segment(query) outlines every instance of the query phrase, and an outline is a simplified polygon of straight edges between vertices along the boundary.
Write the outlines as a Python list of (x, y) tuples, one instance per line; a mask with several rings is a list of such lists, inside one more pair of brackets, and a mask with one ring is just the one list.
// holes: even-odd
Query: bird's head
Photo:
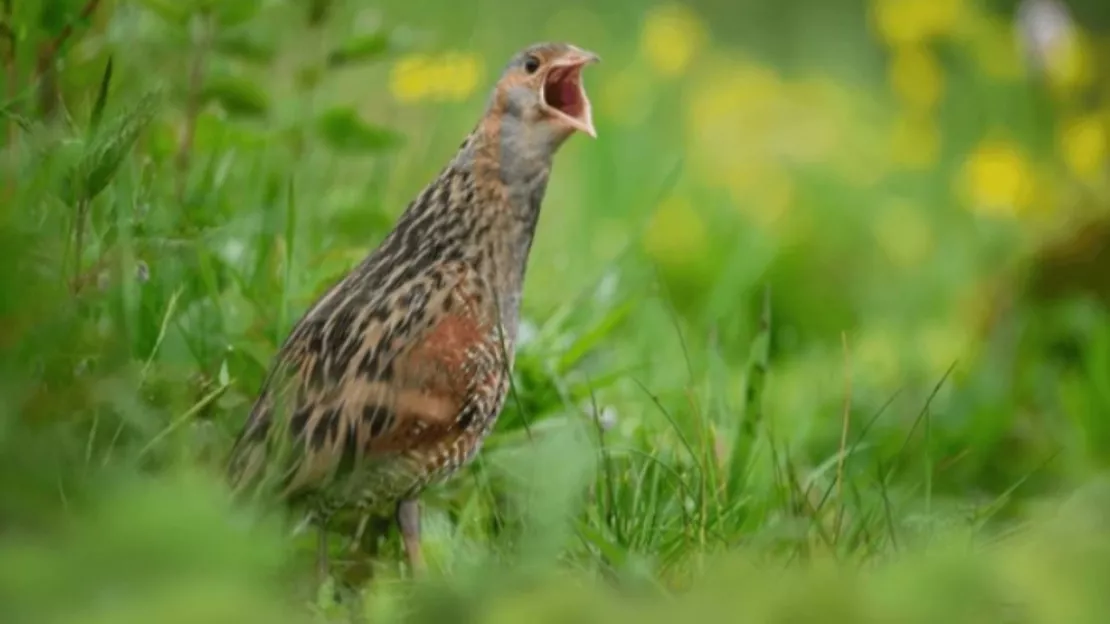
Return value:
[(534, 140), (548, 142), (554, 147), (559, 145), (576, 130), (596, 138), (590, 102), (581, 81), (581, 71), (586, 65), (600, 61), (596, 54), (565, 43), (541, 43), (529, 47), (516, 54), (508, 64), (495, 87), (491, 103), (492, 111), (501, 115), (503, 128), (507, 126)]

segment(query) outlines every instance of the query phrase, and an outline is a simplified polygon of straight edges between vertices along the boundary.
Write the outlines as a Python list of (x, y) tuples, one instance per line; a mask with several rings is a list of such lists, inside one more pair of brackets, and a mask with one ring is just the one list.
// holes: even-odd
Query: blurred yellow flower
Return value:
[(788, 212), (794, 199), (794, 186), (788, 173), (783, 166), (774, 166), (774, 163), (764, 163), (756, 166), (736, 169), (727, 187), (734, 206), (761, 226), (771, 228), (784, 225), (783, 218)]
[(1080, 179), (1091, 180), (1104, 172), (1107, 164), (1107, 130), (1105, 121), (1097, 115), (1087, 115), (1064, 123), (1058, 135), (1058, 150), (1071, 172)]
[(641, 53), (659, 74), (670, 77), (681, 74), (704, 44), (706, 37), (706, 30), (700, 18), (688, 7), (682, 4), (668, 4), (653, 8), (648, 12), (641, 31), (640, 44)]
[(429, 99), (440, 100), (462, 100), (468, 97), (476, 88), (482, 76), (482, 61), (476, 54), (454, 51), (436, 55), (414, 54), (403, 57), (394, 64), (390, 72), (389, 89), (394, 98), (402, 102), (412, 102)]
[(932, 118), (919, 115), (904, 115), (896, 119), (890, 138), (891, 142), (892, 160), (899, 165), (912, 170), (924, 170), (930, 168), (937, 162), (940, 150), (941, 134)]
[(690, 93), (686, 108), (687, 114), (686, 125), (693, 170), (707, 183), (726, 187), (732, 183), (739, 170), (777, 157), (780, 146), (773, 140), (791, 121), (785, 113), (782, 98), (782, 84), (775, 72), (766, 67), (734, 59), (724, 59), (708, 65), (707, 71)]
[(884, 254), (896, 265), (903, 268), (912, 268), (920, 266), (927, 260), (934, 247), (934, 239), (932, 225), (923, 215), (921, 210), (905, 203), (899, 202), (880, 212), (873, 221), (873, 233)]
[(1014, 36), (1012, 21), (978, 10), (969, 10), (967, 19), (963, 20), (956, 36), (963, 44), (982, 72), (989, 77), (999, 80), (1016, 80), (1022, 77), (1024, 69), (1020, 49)]
[(798, 236), (806, 211), (792, 211), (796, 201), (795, 171), (812, 166), (829, 167), (858, 186), (868, 186), (882, 176), (889, 159), (882, 134), (887, 129), (874, 126), (869, 115), (866, 96), (826, 76), (811, 75), (787, 82), (772, 68), (741, 57), (716, 53), (702, 60), (685, 102), (685, 137), (691, 170), (701, 184), (728, 192), (734, 206), (759, 224), (787, 237)]
[(1034, 187), (1033, 179), (1034, 171), (1019, 147), (1008, 142), (997, 140), (986, 140), (969, 156), (962, 170), (963, 191), (974, 210), (990, 214), (1015, 214), (1028, 206), (1032, 198)]
[(870, 143), (858, 141), (842, 150), (841, 157), (831, 163), (832, 170), (851, 186), (861, 189), (869, 189), (880, 183), (889, 172), (889, 159), (886, 155), (881, 140), (875, 140)]
[(701, 218), (686, 197), (672, 196), (662, 202), (648, 224), (643, 241), (645, 249), (652, 258), (663, 264), (681, 264), (692, 255), (697, 255), (705, 247), (707, 240), (707, 231)]
[(926, 45), (899, 45), (895, 50), (888, 70), (890, 83), (896, 95), (906, 104), (920, 111), (928, 111), (936, 106), (943, 94), (944, 78), (941, 67), (932, 51)]
[(953, 31), (964, 15), (966, 0), (871, 0), (871, 17), (873, 26), (885, 42), (891, 45), (921, 43), (940, 35), (944, 35)]
[(858, 140), (858, 136), (853, 136), (851, 127), (855, 111), (850, 89), (832, 78), (813, 74), (782, 85), (781, 103), (782, 111), (782, 122), (775, 143), (780, 153), (794, 162), (810, 164), (824, 162), (841, 155), (840, 150), (844, 149), (846, 139)]

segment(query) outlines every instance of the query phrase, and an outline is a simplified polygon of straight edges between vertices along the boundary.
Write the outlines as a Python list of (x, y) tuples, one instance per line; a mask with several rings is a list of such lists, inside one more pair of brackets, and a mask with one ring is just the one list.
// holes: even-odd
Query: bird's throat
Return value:
[(520, 297), (529, 257), (551, 169), (551, 152), (533, 150), (513, 137), (518, 136), (511, 129), (507, 135), (504, 127), (489, 123), (487, 118), (463, 144), (455, 160), (456, 166), (470, 169), (475, 189), (473, 202), (463, 208), (472, 220), (482, 224), (473, 230), (479, 239), (470, 242), (485, 249), (489, 263), (488, 279), (500, 294), (499, 305), (503, 321), (511, 333), (515, 333), (519, 309)]

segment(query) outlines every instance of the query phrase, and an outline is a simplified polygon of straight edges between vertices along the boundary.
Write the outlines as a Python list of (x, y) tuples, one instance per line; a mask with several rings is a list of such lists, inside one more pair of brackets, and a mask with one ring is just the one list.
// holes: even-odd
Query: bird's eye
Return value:
[(531, 74), (535, 73), (538, 69), (540, 65), (539, 59), (534, 56), (529, 56), (525, 62), (525, 69), (527, 73)]

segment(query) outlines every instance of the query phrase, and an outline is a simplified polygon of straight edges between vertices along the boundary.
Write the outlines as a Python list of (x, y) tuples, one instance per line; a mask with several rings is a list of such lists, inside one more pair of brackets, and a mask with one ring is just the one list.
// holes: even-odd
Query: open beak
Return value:
[(600, 62), (600, 58), (596, 54), (582, 50), (576, 50), (552, 62), (544, 78), (541, 88), (541, 97), (550, 113), (573, 129), (581, 131), (593, 138), (597, 137), (593, 122), (590, 102), (581, 81), (581, 69), (588, 64)]

